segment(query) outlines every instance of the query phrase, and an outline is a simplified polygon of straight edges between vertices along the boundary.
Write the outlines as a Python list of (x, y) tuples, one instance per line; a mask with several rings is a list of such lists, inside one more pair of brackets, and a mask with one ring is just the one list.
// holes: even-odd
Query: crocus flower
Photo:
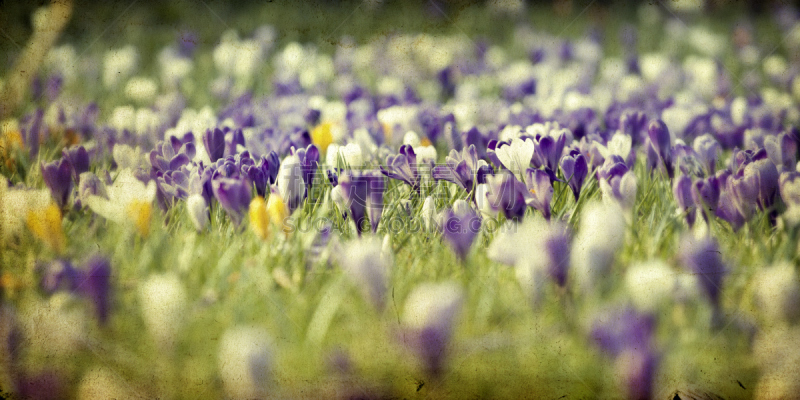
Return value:
[(269, 380), (274, 356), (274, 345), (272, 339), (262, 328), (246, 326), (236, 326), (227, 330), (222, 336), (218, 353), (218, 360), (219, 374), (226, 392), (232, 399), (241, 399), (264, 398), (268, 395)]
[(479, 233), (481, 225), (481, 217), (469, 207), (462, 199), (464, 207), (460, 210), (456, 210), (456, 206), (452, 209), (446, 212), (442, 225), (442, 233), (444, 238), (449, 244), (460, 260), (464, 260), (469, 251), (476, 236)]
[(344, 165), (353, 168), (357, 168), (363, 166), (365, 157), (364, 156), (360, 145), (356, 143), (348, 143), (347, 145), (341, 146), (334, 144), (329, 145), (326, 155), (326, 163), (331, 167), (339, 165), (341, 160), (344, 164)]
[(58, 206), (62, 208), (66, 205), (73, 186), (72, 171), (69, 161), (62, 159), (45, 164), (41, 164), (41, 172), (46, 185), (50, 191), (52, 197)]
[(730, 191), (741, 214), (748, 218), (752, 215), (754, 205), (757, 205), (759, 209), (763, 210), (771, 206), (777, 193), (779, 181), (779, 176), (778, 171), (773, 163), (769, 159), (763, 158), (749, 163), (736, 174), (731, 176), (729, 180), (728, 190)]
[(719, 307), (719, 300), (723, 279), (727, 273), (727, 269), (720, 256), (719, 248), (716, 242), (713, 238), (709, 237), (695, 238), (689, 234), (682, 239), (680, 247), (680, 258), (682, 263), (689, 271), (697, 276), (698, 285), (708, 299), (710, 303), (715, 309)]
[(535, 148), (533, 140), (527, 139), (514, 138), (509, 144), (501, 143), (495, 148), (495, 152), (502, 165), (521, 179), (525, 170), (529, 167), (534, 154)]
[(96, 255), (87, 262), (86, 269), (77, 286), (77, 290), (84, 295), (91, 299), (95, 307), (97, 318), (102, 325), (107, 321), (111, 305), (111, 301), (110, 297), (111, 293), (111, 268), (109, 260), (102, 256)]
[(361, 291), (367, 301), (371, 302), (378, 311), (383, 310), (386, 303), (386, 296), (391, 265), (391, 259), (382, 256), (382, 243), (380, 239), (373, 237), (352, 240), (344, 245), (338, 257), (340, 265), (347, 276)]
[(361, 173), (352, 172), (341, 176), (337, 187), (341, 188), (341, 194), (346, 205), (349, 209), (351, 217), (356, 224), (357, 232), (359, 235), (365, 230), (366, 216), (369, 216), (370, 222), (374, 233), (376, 231), (384, 205), (383, 200), (383, 193), (385, 189), (385, 185), (384, 178), (375, 171), (369, 171)]
[(120, 224), (127, 224), (137, 229), (140, 235), (145, 236), (149, 232), (152, 208), (152, 203), (156, 194), (156, 185), (154, 181), (150, 181), (147, 185), (138, 180), (130, 169), (123, 169), (118, 175), (114, 183), (106, 188), (108, 197), (90, 196), (87, 200), (87, 204), (91, 210), (105, 218)]
[(299, 207), (305, 196), (305, 186), (303, 178), (303, 171), (298, 155), (294, 154), (286, 157), (281, 163), (277, 178), (277, 186), (279, 194), (289, 208), (290, 214), (298, 207)]
[(225, 134), (218, 127), (213, 129), (208, 129), (203, 136), (203, 144), (208, 155), (212, 163), (223, 157), (225, 152)]
[(210, 211), (205, 199), (201, 194), (194, 194), (187, 198), (187, 209), (189, 217), (197, 231), (199, 232), (204, 230), (209, 221), (210, 217), (209, 215)]
[(240, 153), (239, 148), (244, 148), (245, 144), (245, 140), (241, 129), (228, 130), (227, 127), (224, 131), (224, 156), (234, 155)]
[(528, 206), (528, 201), (530, 197), (530, 193), (524, 184), (516, 179), (512, 173), (503, 173), (493, 176), (487, 177), (486, 192), (481, 191), (477, 191), (476, 196), (476, 202), (483, 203), (482, 195), (487, 200), (486, 207), (490, 208), (495, 216), (497, 212), (502, 211), (506, 218), (513, 220), (519, 220), (523, 217)]
[(720, 196), (720, 184), (718, 178), (713, 175), (705, 179), (699, 179), (694, 182), (691, 189), (692, 202), (700, 209), (705, 220), (708, 221), (708, 213), (714, 213), (718, 207)]
[(252, 199), (249, 208), (249, 214), (250, 228), (260, 239), (265, 240), (269, 237), (270, 231), (270, 218), (267, 212), (266, 203), (263, 197), (257, 196)]
[(460, 286), (452, 282), (436, 283), (429, 283), (421, 284), (413, 290), (406, 300), (402, 320), (406, 329), (403, 334), (403, 340), (408, 347), (414, 351), (420, 360), (427, 374), (435, 379), (442, 375), (454, 321), (462, 306), (464, 294)]
[(76, 185), (79, 183), (79, 176), (83, 173), (89, 171), (90, 161), (88, 153), (83, 146), (75, 146), (68, 149), (62, 149), (62, 155), (63, 159), (67, 160), (71, 169), (73, 179)]
[(716, 216), (728, 222), (733, 230), (736, 231), (742, 227), (746, 221), (746, 217), (739, 209), (736, 198), (730, 189), (730, 181), (734, 178), (726, 175), (725, 178), (727, 182), (724, 187), (720, 192), (718, 206), (715, 212)]
[(584, 181), (588, 173), (588, 164), (585, 157), (577, 150), (572, 150), (568, 154), (561, 158), (560, 167), (565, 178), (574, 195), (576, 201), (578, 200)]
[(108, 197), (105, 184), (94, 174), (90, 172), (84, 172), (79, 176), (78, 197), (82, 205), (85, 205), (87, 200), (91, 196), (99, 196), (107, 199)]
[(692, 146), (700, 161), (705, 167), (707, 174), (714, 174), (716, 171), (716, 165), (721, 146), (717, 140), (710, 134), (705, 134), (694, 139), (693, 146)]
[(666, 125), (663, 121), (657, 119), (650, 122), (648, 129), (648, 135), (652, 146), (665, 167), (669, 177), (671, 178), (673, 173), (671, 154), (671, 138), (670, 133)]
[(606, 179), (600, 179), (600, 187), (605, 201), (612, 201), (612, 199), (618, 202), (626, 209), (631, 209), (635, 202), (637, 190), (637, 179), (632, 171), (628, 171), (621, 175), (613, 175)]
[(765, 138), (764, 146), (768, 154), (770, 159), (777, 167), (780, 172), (794, 170), (797, 162), (797, 158), (798, 144), (796, 139), (788, 131), (775, 136), (769, 136)]
[(622, 382), (626, 397), (630, 399), (645, 399), (652, 398), (653, 380), (658, 363), (658, 357), (655, 351), (652, 337), (655, 330), (655, 321), (650, 315), (640, 313), (631, 308), (626, 308), (601, 315), (596, 319), (591, 332), (591, 337), (599, 347), (614, 359), (617, 378)]
[(538, 168), (543, 168), (550, 171), (555, 171), (558, 166), (558, 161), (562, 154), (567, 137), (567, 133), (565, 129), (560, 129), (556, 128), (543, 134), (538, 134), (534, 136), (534, 153), (532, 159), (533, 165)]
[(64, 248), (66, 244), (66, 239), (63, 230), (61, 209), (54, 203), (52, 203), (42, 210), (29, 210), (27, 216), (27, 225), (30, 230), (35, 236), (43, 241), (56, 253), (60, 253)]
[(241, 222), (245, 211), (249, 206), (252, 194), (248, 181), (244, 179), (226, 178), (218, 178), (213, 180), (212, 185), (214, 196), (229, 215), (234, 224), (238, 226)]
[(690, 228), (693, 224), (696, 216), (695, 209), (695, 204), (692, 195), (692, 187), (693, 187), (691, 178), (685, 175), (682, 175), (673, 181), (673, 195), (682, 213), (686, 213), (686, 220)]
[(525, 171), (524, 180), (525, 186), (531, 195), (527, 203), (542, 213), (546, 220), (550, 220), (551, 213), (550, 206), (554, 190), (548, 174), (542, 170), (529, 168)]
[(485, 183), (485, 176), (491, 174), (491, 169), (485, 161), (479, 160), (476, 149), (473, 144), (468, 147), (463, 149), (460, 153), (455, 150), (451, 150), (450, 154), (446, 157), (446, 164), (443, 166), (435, 166), (432, 171), (433, 178), (437, 180), (445, 180), (457, 184), (469, 192), (473, 191), (475, 184)]
[(418, 163), (417, 157), (413, 149), (410, 145), (404, 145), (400, 147), (399, 154), (387, 156), (386, 161), (386, 167), (380, 167), (382, 173), (390, 178), (400, 180), (409, 185), (414, 191), (419, 192), (423, 175), (432, 166), (428, 163)]

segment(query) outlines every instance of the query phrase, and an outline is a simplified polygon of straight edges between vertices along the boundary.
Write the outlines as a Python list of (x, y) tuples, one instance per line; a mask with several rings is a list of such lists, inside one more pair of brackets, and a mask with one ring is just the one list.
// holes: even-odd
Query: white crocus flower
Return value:
[(523, 140), (515, 137), (510, 144), (501, 146), (495, 150), (497, 156), (503, 165), (515, 174), (521, 181), (524, 172), (530, 165), (534, 152), (535, 145), (532, 140), (528, 139)]
[(131, 169), (122, 169), (113, 184), (107, 187), (108, 199), (97, 196), (90, 196), (87, 200), (88, 205), (91, 210), (107, 219), (120, 224), (126, 224), (135, 227), (144, 235), (149, 231), (149, 226), (152, 209), (152, 204), (156, 194), (156, 186), (155, 181), (151, 181), (146, 185), (136, 178)]
[(298, 155), (289, 155), (281, 162), (277, 178), (277, 186), (280, 196), (289, 208), (290, 212), (297, 208), (302, 201), (305, 190), (305, 185), (302, 175), (302, 171)]
[(361, 147), (355, 143), (350, 143), (344, 146), (341, 146), (334, 144), (329, 145), (326, 156), (326, 163), (330, 166), (336, 166), (341, 159), (348, 166), (352, 168), (357, 168), (363, 166), (364, 162), (364, 159)]

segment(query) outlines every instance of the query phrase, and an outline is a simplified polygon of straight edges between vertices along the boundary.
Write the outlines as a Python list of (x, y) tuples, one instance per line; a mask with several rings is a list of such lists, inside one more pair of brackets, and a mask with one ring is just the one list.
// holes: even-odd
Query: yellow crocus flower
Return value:
[(43, 241), (56, 252), (60, 253), (65, 246), (66, 242), (62, 227), (62, 216), (59, 208), (55, 203), (51, 203), (43, 210), (29, 210), (27, 214), (27, 225), (33, 235)]
[(249, 208), (249, 213), (250, 227), (253, 231), (260, 239), (265, 240), (270, 236), (270, 217), (267, 211), (267, 206), (263, 197), (257, 195), (251, 202)]
[(311, 137), (313, 144), (315, 144), (322, 153), (325, 153), (328, 147), (333, 141), (333, 136), (331, 131), (332, 123), (330, 122), (326, 122), (318, 125), (311, 131)]

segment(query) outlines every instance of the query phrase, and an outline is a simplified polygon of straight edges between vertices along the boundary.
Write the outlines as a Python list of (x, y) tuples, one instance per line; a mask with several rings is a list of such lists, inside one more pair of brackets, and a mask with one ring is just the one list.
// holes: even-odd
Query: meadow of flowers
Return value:
[(724, 27), (645, 3), (634, 20), (613, 31), (590, 26), (577, 38), (539, 29), (519, 17), (507, 26), (507, 40), (494, 40), (456, 31), (439, 34), (409, 32), (339, 37), (332, 49), (285, 39), (280, 29), (268, 24), (247, 32), (227, 31), (211, 46), (199, 46), (190, 30), (155, 49), (130, 44), (80, 53), (65, 39), (49, 50), (21, 109), (3, 121), (0, 144), (0, 386), (4, 394), (26, 398), (674, 398), (796, 398), (800, 392), (800, 281), (797, 273), (800, 225), (800, 13), (787, 7), (767, 16), (767, 34), (745, 16)]

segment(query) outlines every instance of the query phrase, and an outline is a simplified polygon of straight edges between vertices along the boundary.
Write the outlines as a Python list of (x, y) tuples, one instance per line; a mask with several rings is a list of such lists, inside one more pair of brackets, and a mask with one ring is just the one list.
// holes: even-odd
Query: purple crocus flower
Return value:
[(797, 141), (790, 132), (785, 132), (775, 136), (769, 136), (765, 138), (764, 145), (770, 160), (775, 164), (779, 171), (792, 171), (796, 169), (798, 145)]
[(725, 182), (719, 196), (718, 205), (715, 214), (720, 218), (729, 223), (734, 231), (736, 231), (742, 227), (746, 221), (746, 217), (740, 210), (736, 202), (736, 198), (732, 192), (731, 187), (731, 182), (734, 178), (728, 173), (726, 174), (720, 174), (722, 179), (718, 178), (720, 182)]
[(62, 208), (67, 204), (67, 200), (73, 187), (72, 170), (69, 162), (63, 158), (46, 164), (41, 164), (41, 171), (46, 185), (50, 191), (52, 197), (57, 204)]
[(451, 150), (450, 154), (446, 157), (446, 165), (435, 166), (432, 171), (433, 178), (437, 180), (445, 180), (457, 184), (469, 192), (473, 191), (475, 184), (484, 183), (486, 174), (490, 172), (490, 167), (483, 161), (479, 159), (476, 149), (473, 144), (468, 147), (463, 149), (460, 153), (455, 150)]
[(368, 171), (362, 173), (352, 172), (342, 175), (339, 179), (339, 187), (341, 187), (341, 192), (350, 211), (350, 215), (356, 225), (358, 236), (365, 230), (366, 217), (369, 217), (373, 233), (377, 228), (383, 208), (383, 193), (385, 189), (385, 184), (383, 176), (374, 171)]
[(749, 218), (753, 211), (753, 204), (757, 205), (759, 209), (763, 210), (771, 206), (777, 193), (779, 177), (778, 171), (775, 166), (769, 159), (763, 158), (749, 163), (736, 174), (731, 176), (728, 187), (741, 213), (745, 218)]
[(546, 220), (550, 220), (551, 213), (550, 206), (554, 191), (549, 175), (544, 171), (532, 168), (528, 168), (524, 176), (525, 184), (528, 191), (531, 195), (528, 201), (529, 204), (541, 212)]
[(704, 176), (707, 166), (701, 162), (696, 152), (690, 147), (683, 144), (679, 143), (672, 147), (672, 157), (674, 171), (680, 172), (684, 175), (695, 176)]
[(225, 155), (225, 135), (223, 131), (218, 128), (208, 129), (203, 136), (203, 143), (210, 159), (212, 163), (214, 163)]
[(716, 241), (710, 237), (705, 237), (698, 240), (692, 236), (685, 236), (681, 243), (680, 252), (680, 258), (682, 263), (687, 269), (698, 277), (698, 283), (703, 292), (708, 298), (713, 307), (718, 308), (722, 284), (723, 279), (727, 273), (727, 269), (720, 256), (719, 248)]
[(685, 175), (682, 175), (673, 182), (673, 194), (678, 205), (682, 211), (686, 213), (686, 219), (689, 226), (691, 227), (694, 223), (696, 217), (695, 204), (692, 195), (692, 187), (693, 187), (691, 178)]
[(658, 365), (658, 357), (654, 350), (654, 346), (652, 338), (655, 328), (655, 319), (649, 315), (642, 314), (631, 308), (625, 308), (601, 316), (595, 321), (591, 333), (591, 337), (600, 348), (615, 360), (615, 368), (625, 384), (627, 398), (634, 399), (645, 399), (652, 398), (653, 380)]
[(566, 139), (566, 134), (562, 131), (555, 137), (547, 135), (545, 136), (539, 136), (534, 138), (534, 154), (531, 161), (535, 167), (540, 168), (544, 167), (554, 172), (558, 166), (558, 161), (562, 154)]
[(229, 128), (225, 128), (224, 133), (224, 156), (236, 155), (239, 151), (237, 150), (239, 146), (245, 147), (245, 140), (241, 129), (230, 130)]
[(417, 160), (416, 155), (413, 149), (410, 145), (404, 145), (400, 147), (399, 154), (386, 156), (386, 167), (380, 167), (382, 173), (390, 178), (400, 180), (411, 186), (413, 190), (419, 193), (422, 177), (422, 171), (420, 171), (420, 166), (423, 169), (433, 167), (429, 164), (417, 164)]
[(175, 151), (175, 143), (171, 141), (169, 142), (160, 142), (156, 144), (155, 149), (150, 152), (149, 156), (150, 164), (154, 172), (176, 170), (190, 163), (195, 154), (196, 149), (193, 143), (189, 142), (182, 144)]
[(508, 172), (488, 177), (487, 178), (488, 191), (486, 195), (489, 205), (493, 211), (502, 211), (507, 219), (518, 221), (523, 217), (528, 206), (527, 202), (530, 196), (525, 184), (516, 179), (514, 175)]
[(648, 129), (648, 137), (653, 148), (663, 163), (670, 178), (673, 176), (673, 171), (671, 153), (671, 140), (670, 133), (666, 125), (663, 121), (657, 119), (650, 122)]
[(294, 153), (299, 159), (303, 180), (305, 183), (306, 192), (305, 197), (309, 194), (315, 179), (317, 177), (316, 173), (318, 169), (320, 154), (318, 148), (312, 144), (306, 147), (294, 151)]
[(464, 143), (464, 147), (467, 148), (471, 146), (475, 146), (476, 155), (479, 159), (483, 159), (485, 157), (487, 148), (486, 145), (486, 141), (484, 137), (481, 133), (476, 127), (472, 127), (472, 128), (462, 133), (462, 142)]
[(407, 297), (403, 315), (404, 326), (400, 332), (400, 340), (411, 350), (415, 352), (429, 378), (436, 379), (444, 372), (445, 364), (454, 321), (461, 308), (464, 296), (463, 291), (459, 286), (451, 282), (434, 284), (426, 283), (419, 286)]
[(367, 213), (373, 233), (377, 232), (377, 228), (381, 218), (384, 206), (385, 179), (384, 176), (376, 171), (372, 173), (366, 173), (366, 175), (370, 177), (368, 185), (368, 201)]
[(108, 259), (102, 256), (96, 255), (87, 262), (86, 270), (81, 278), (77, 288), (78, 291), (89, 298), (93, 301), (98, 319), (103, 325), (107, 320), (110, 309), (111, 303), (110, 297), (111, 285), (110, 279), (111, 275), (111, 267)]
[(244, 212), (248, 209), (252, 194), (250, 184), (246, 179), (226, 178), (215, 178), (212, 182), (212, 189), (215, 197), (228, 214), (233, 222), (237, 226), (241, 223)]
[(268, 187), (276, 182), (280, 163), (277, 153), (271, 151), (267, 157), (262, 156), (258, 164), (256, 165), (242, 165), (242, 171), (253, 183), (259, 196), (265, 197)]
[(75, 146), (68, 149), (62, 149), (62, 158), (68, 161), (71, 168), (73, 181), (78, 185), (80, 174), (89, 171), (90, 163), (89, 154), (83, 146)]
[(467, 206), (465, 210), (458, 211), (454, 209), (447, 210), (442, 224), (442, 233), (444, 238), (449, 244), (459, 259), (463, 261), (468, 253), (476, 236), (480, 230), (481, 224), (481, 219), (479, 215)]
[(718, 178), (713, 175), (705, 179), (699, 179), (693, 183), (691, 191), (692, 202), (699, 207), (705, 220), (708, 221), (708, 217), (707, 212), (714, 213), (717, 209), (720, 197), (720, 186)]
[(699, 160), (704, 166), (708, 174), (714, 174), (716, 171), (716, 166), (718, 155), (721, 149), (721, 146), (717, 140), (710, 134), (705, 134), (696, 138), (693, 143), (693, 148)]
[(560, 162), (560, 166), (565, 179), (567, 179), (567, 182), (573, 193), (576, 201), (578, 200), (584, 181), (588, 173), (588, 164), (585, 157), (577, 150), (571, 150), (568, 154), (563, 157)]

